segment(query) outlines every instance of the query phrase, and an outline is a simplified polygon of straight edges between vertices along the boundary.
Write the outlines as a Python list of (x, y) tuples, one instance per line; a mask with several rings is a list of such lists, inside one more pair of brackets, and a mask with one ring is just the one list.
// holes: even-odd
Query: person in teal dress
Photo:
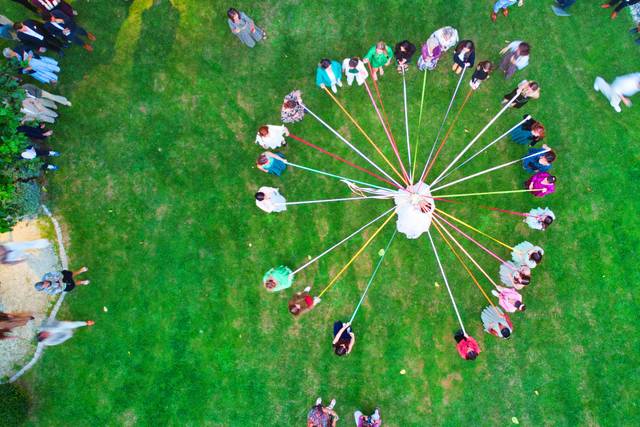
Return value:
[(287, 165), (284, 160), (285, 158), (284, 154), (278, 152), (274, 153), (266, 151), (260, 155), (257, 160), (257, 167), (264, 172), (280, 177), (287, 167)]
[(529, 173), (546, 172), (551, 169), (552, 165), (556, 158), (556, 155), (554, 151), (550, 149), (548, 145), (544, 144), (541, 148), (530, 148), (527, 155), (539, 154), (537, 155), (523, 160), (523, 168)]
[(375, 45), (371, 47), (363, 59), (363, 63), (369, 63), (372, 69), (372, 77), (374, 80), (378, 80), (377, 73), (379, 72), (381, 77), (384, 73), (384, 67), (390, 64), (394, 56), (392, 48), (386, 45), (382, 40)]
[(283, 290), (289, 288), (293, 283), (292, 270), (288, 267), (282, 265), (271, 269), (264, 274), (263, 279), (263, 284), (266, 290), (270, 292), (275, 292)]
[(520, 125), (512, 131), (511, 130), (510, 136), (513, 142), (523, 145), (529, 144), (532, 147), (545, 137), (545, 128), (541, 123), (531, 118)]
[(316, 71), (316, 82), (317, 86), (323, 89), (330, 86), (334, 93), (337, 93), (337, 86), (342, 87), (341, 79), (342, 75), (342, 69), (341, 65), (338, 61), (326, 59), (322, 59), (319, 64)]

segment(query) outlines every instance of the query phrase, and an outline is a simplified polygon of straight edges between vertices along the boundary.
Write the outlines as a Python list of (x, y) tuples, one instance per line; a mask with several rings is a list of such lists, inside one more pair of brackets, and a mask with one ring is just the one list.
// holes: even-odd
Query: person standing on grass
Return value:
[(2, 53), (8, 60), (17, 62), (19, 69), (19, 73), (29, 75), (40, 82), (46, 84), (56, 85), (58, 81), (57, 73), (61, 70), (58, 63), (55, 59), (45, 56), (41, 56), (24, 46), (20, 45), (13, 48), (5, 48)]
[(294, 90), (285, 96), (282, 106), (281, 111), (281, 121), (284, 123), (293, 123), (301, 121), (304, 117), (305, 113), (304, 105), (303, 104), (300, 90)]
[(336, 403), (336, 399), (332, 399), (329, 405), (325, 408), (322, 404), (322, 400), (319, 396), (314, 405), (308, 413), (307, 416), (307, 427), (335, 427), (339, 417), (335, 410), (333, 409)]
[(462, 40), (457, 46), (454, 53), (453, 58), (454, 63), (452, 69), (456, 74), (460, 74), (464, 68), (469, 68), (474, 66), (475, 60), (475, 48), (474, 43), (470, 40)]
[(530, 46), (528, 43), (520, 41), (514, 41), (501, 50), (500, 53), (504, 56), (500, 64), (500, 69), (505, 73), (505, 79), (510, 79), (517, 70), (522, 70), (529, 64)]
[(596, 77), (594, 84), (594, 90), (603, 94), (610, 102), (610, 104), (616, 112), (621, 112), (620, 102), (624, 103), (627, 107), (631, 107), (632, 103), (630, 97), (640, 92), (640, 72), (633, 73), (617, 77), (610, 86), (602, 77)]
[(61, 344), (71, 338), (75, 329), (85, 326), (91, 326), (95, 324), (94, 320), (80, 321), (60, 321), (53, 319), (49, 319), (44, 321), (40, 328), (37, 337), (38, 342), (46, 346), (52, 346)]
[(552, 5), (551, 7), (554, 13), (558, 16), (571, 16), (566, 10), (572, 6), (576, 1), (577, 0), (556, 0), (556, 5)]
[(519, 291), (530, 284), (531, 275), (531, 271), (529, 267), (525, 265), (521, 265), (519, 266), (511, 261), (501, 264), (499, 272), (500, 279), (503, 284), (508, 287), (512, 287)]
[(286, 145), (286, 141), (285, 136), (289, 136), (289, 130), (283, 125), (264, 125), (259, 128), (256, 137), (256, 143), (264, 149), (274, 149)]
[(481, 351), (477, 342), (475, 339), (465, 334), (462, 330), (459, 330), (455, 333), (454, 338), (457, 344), (456, 348), (459, 354), (463, 359), (472, 361), (475, 360)]
[(279, 192), (277, 188), (262, 186), (255, 195), (256, 202), (256, 206), (262, 210), (268, 213), (277, 212), (281, 212), (286, 210), (286, 200)]
[(616, 19), (619, 12), (626, 7), (634, 5), (640, 3), (640, 0), (612, 0), (607, 3), (601, 5), (602, 8), (610, 8), (616, 6), (614, 10), (611, 15), (611, 19)]
[(396, 44), (394, 52), (397, 64), (397, 71), (400, 73), (406, 72), (408, 68), (414, 54), (415, 54), (416, 48), (414, 44), (407, 40), (404, 40)]
[(334, 349), (334, 353), (338, 356), (343, 356), (347, 355), (351, 352), (353, 347), (355, 343), (355, 335), (352, 330), (350, 322), (344, 323), (341, 321), (335, 321), (333, 328), (333, 332), (334, 338), (332, 344)]
[(527, 216), (524, 221), (531, 228), (536, 230), (540, 230), (544, 231), (552, 224), (555, 219), (555, 215), (548, 207), (543, 208), (537, 208), (530, 210)]
[(25, 91), (26, 96), (32, 98), (49, 100), (62, 105), (69, 106), (69, 107), (73, 104), (65, 97), (60, 95), (56, 95), (48, 92), (32, 84), (24, 84), (21, 86)]
[[(529, 144), (530, 146), (534, 146), (545, 137), (545, 129), (543, 125), (531, 117), (514, 129), (510, 134), (511, 140), (516, 143), (522, 145)], [(523, 116), (525, 119), (528, 115)]]
[(75, 277), (89, 270), (87, 267), (83, 267), (79, 270), (74, 272), (67, 270), (63, 270), (60, 272), (51, 272), (47, 273), (43, 276), (42, 281), (36, 283), (35, 286), (36, 291), (42, 291), (50, 295), (56, 295), (65, 292), (71, 292), (76, 286), (85, 286), (90, 284), (90, 280), (84, 280), (75, 282)]
[(47, 32), (41, 24), (33, 20), (26, 20), (22, 22), (16, 22), (14, 25), (14, 30), (16, 31), (16, 35), (20, 42), (35, 50), (40, 50), (49, 49), (61, 55), (62, 53), (62, 47), (61, 43)]
[(273, 268), (272, 268), (265, 273), (262, 280), (264, 286), (267, 291), (272, 292), (277, 292), (291, 287), (293, 283), (294, 278), (292, 274), (292, 270), (286, 266), (283, 265)]
[(523, 168), (529, 173), (546, 172), (551, 169), (553, 163), (556, 159), (556, 154), (548, 145), (544, 144), (541, 148), (530, 148), (528, 151), (527, 156), (531, 156), (537, 154), (536, 156), (530, 157), (523, 160)]
[(363, 62), (357, 57), (352, 57), (350, 58), (345, 58), (342, 64), (342, 71), (346, 77), (348, 86), (352, 86), (354, 79), (360, 87), (365, 81), (369, 74)]
[(342, 68), (340, 63), (334, 60), (330, 60), (325, 58), (320, 61), (316, 70), (316, 85), (322, 89), (330, 87), (333, 93), (337, 93), (337, 86), (342, 87), (341, 79), (342, 75), (341, 72)]
[(517, 3), (519, 7), (523, 6), (525, 0), (497, 0), (494, 4), (491, 16), (491, 20), (496, 23), (497, 18), (497, 14), (501, 9), (503, 16), (507, 17), (509, 13), (507, 9)]
[[(540, 96), (540, 88), (538, 83), (534, 81), (523, 80), (518, 85), (518, 87), (508, 94), (504, 95), (502, 103), (505, 104), (511, 102), (510, 107), (518, 109), (523, 107), (531, 99), (538, 99)], [(514, 97), (516, 98), (512, 101), (511, 101)]]
[(535, 190), (530, 193), (537, 197), (544, 197), (555, 192), (556, 177), (546, 172), (539, 172), (535, 174), (524, 183), (525, 188), (531, 190)]
[(525, 311), (526, 307), (522, 302), (522, 297), (514, 288), (502, 287), (498, 286), (491, 291), (493, 295), (497, 297), (500, 305), (506, 312), (511, 313), (518, 311)]
[(531, 269), (535, 268), (542, 260), (544, 254), (544, 250), (540, 247), (533, 244), (527, 241), (524, 241), (513, 248), (512, 255), (511, 253), (513, 262), (517, 265), (523, 265), (528, 267)]
[(36, 158), (41, 157), (45, 159), (45, 162), (42, 169), (48, 170), (55, 171), (59, 169), (59, 167), (53, 164), (49, 163), (49, 157), (56, 157), (61, 156), (59, 152), (39, 148), (35, 145), (31, 145), (21, 152), (21, 158), (25, 160), (32, 160)]
[(16, 130), (31, 139), (31, 141), (35, 143), (39, 143), (47, 139), (53, 134), (52, 130), (48, 129), (44, 123), (40, 124), (37, 124), (34, 126), (23, 124), (19, 125)]
[(493, 64), (489, 61), (483, 61), (478, 64), (470, 81), (470, 87), (474, 90), (478, 89), (482, 82), (490, 78), (490, 74), (493, 69)]
[(231, 7), (227, 12), (228, 20), (228, 24), (233, 34), (237, 36), (243, 44), (250, 48), (253, 48), (257, 42), (267, 38), (266, 34), (262, 29), (255, 25), (254, 21), (243, 12)]
[(303, 291), (295, 293), (292, 297), (288, 303), (288, 308), (290, 313), (296, 317), (309, 311), (312, 309), (321, 301), (319, 297), (312, 297), (310, 293), (312, 287), (308, 286)]
[(287, 164), (283, 161), (285, 158), (284, 154), (278, 152), (274, 153), (266, 151), (259, 156), (257, 160), (257, 168), (262, 171), (276, 176), (280, 177), (287, 167)]
[(54, 10), (50, 12), (48, 22), (43, 23), (45, 30), (59, 39), (66, 43), (74, 43), (81, 46), (89, 52), (93, 52), (93, 47), (87, 42), (82, 39), (83, 36), (93, 42), (96, 38), (92, 33), (88, 32), (82, 27), (76, 24), (72, 18), (68, 16), (60, 10)]
[(60, 11), (71, 17), (77, 15), (77, 13), (70, 4), (63, 0), (30, 0), (31, 4), (36, 7), (41, 15), (46, 16), (46, 14), (55, 11)]
[(364, 415), (361, 411), (358, 410), (354, 412), (354, 416), (356, 425), (356, 427), (380, 427), (382, 424), (379, 408), (376, 408), (373, 414), (369, 416)]
[(419, 70), (423, 71), (428, 70), (434, 70), (443, 53), (447, 51), (452, 47), (456, 46), (459, 39), (457, 30), (450, 26), (446, 26), (439, 29), (433, 33), (431, 35), (423, 45), (421, 49), (421, 54), (418, 59), (417, 63)]
[(481, 319), (486, 332), (500, 338), (507, 339), (510, 337), (513, 331), (513, 325), (508, 315), (504, 313), (501, 309), (493, 306), (488, 306), (481, 312)]
[(363, 60), (364, 63), (369, 63), (372, 69), (372, 76), (373, 80), (378, 80), (378, 72), (380, 76), (384, 75), (384, 68), (390, 64), (394, 54), (391, 47), (387, 46), (384, 41), (379, 41), (376, 45), (372, 46), (364, 57)]

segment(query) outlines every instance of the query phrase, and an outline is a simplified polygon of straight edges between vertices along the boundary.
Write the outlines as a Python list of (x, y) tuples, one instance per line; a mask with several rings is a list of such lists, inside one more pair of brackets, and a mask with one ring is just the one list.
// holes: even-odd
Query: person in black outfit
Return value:
[(471, 78), (470, 85), (473, 90), (477, 90), (482, 82), (490, 78), (490, 74), (493, 69), (493, 64), (489, 61), (481, 61), (478, 65), (474, 73)]
[(17, 127), (17, 131), (23, 134), (35, 142), (41, 142), (45, 140), (51, 136), (53, 132), (52, 130), (46, 128), (45, 124), (41, 124), (36, 126), (32, 126), (24, 124)]
[(64, 43), (74, 43), (84, 47), (87, 51), (92, 52), (93, 48), (89, 43), (84, 41), (81, 37), (86, 37), (90, 40), (95, 40), (95, 36), (87, 31), (82, 27), (76, 24), (72, 18), (68, 16), (60, 10), (52, 10), (49, 15), (48, 21), (44, 23), (44, 29)]
[(600, 6), (603, 8), (609, 8), (617, 5), (611, 15), (611, 19), (615, 19), (620, 11), (626, 7), (640, 3), (640, 0), (612, 0)]
[(17, 22), (13, 25), (18, 38), (21, 42), (35, 50), (43, 48), (50, 49), (58, 53), (59, 55), (62, 54), (61, 49), (62, 45), (57, 39), (47, 32), (45, 28), (41, 24), (33, 20), (26, 20), (22, 22)]
[(470, 40), (462, 40), (457, 46), (454, 52), (453, 56), (454, 64), (452, 70), (457, 74), (461, 73), (465, 66), (470, 68), (474, 66), (475, 60), (475, 50), (474, 43)]
[(397, 68), (398, 72), (402, 73), (408, 70), (408, 66), (411, 61), (416, 49), (415, 45), (408, 41), (407, 39), (396, 44), (394, 51), (394, 55), (396, 59), (397, 63)]

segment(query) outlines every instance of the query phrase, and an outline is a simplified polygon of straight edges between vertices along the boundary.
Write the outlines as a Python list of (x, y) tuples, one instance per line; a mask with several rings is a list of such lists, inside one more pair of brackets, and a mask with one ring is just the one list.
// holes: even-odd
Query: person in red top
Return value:
[(316, 297), (312, 297), (309, 293), (312, 288), (308, 287), (301, 292), (295, 293), (288, 303), (289, 312), (294, 316), (298, 316), (307, 312), (314, 308), (317, 303), (320, 302), (320, 298)]
[(457, 343), (456, 347), (458, 352), (463, 359), (468, 360), (475, 360), (481, 351), (477, 342), (475, 339), (467, 335), (461, 330), (458, 330), (454, 336)]

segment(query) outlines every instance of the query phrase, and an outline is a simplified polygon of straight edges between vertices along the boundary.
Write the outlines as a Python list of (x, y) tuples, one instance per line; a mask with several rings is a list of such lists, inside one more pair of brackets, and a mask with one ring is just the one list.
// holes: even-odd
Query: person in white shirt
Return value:
[(505, 78), (508, 79), (512, 77), (516, 70), (522, 70), (529, 64), (530, 46), (528, 43), (517, 40), (509, 44), (499, 52), (504, 56), (499, 67), (505, 74)]
[(274, 149), (282, 146), (286, 144), (286, 141), (284, 137), (289, 135), (289, 130), (284, 126), (270, 125), (260, 126), (256, 138), (256, 143), (265, 149)]
[(596, 77), (594, 84), (594, 90), (602, 93), (610, 102), (610, 104), (616, 112), (621, 112), (620, 102), (624, 103), (627, 107), (631, 107), (632, 103), (629, 98), (639, 92), (640, 92), (640, 72), (633, 73), (617, 77), (610, 86), (601, 76)]
[(57, 157), (61, 154), (59, 152), (40, 149), (35, 146), (31, 145), (26, 148), (20, 155), (22, 159), (27, 160), (32, 160), (38, 157), (45, 157), (45, 163), (43, 167), (45, 169), (54, 171), (59, 169), (59, 167), (49, 163), (47, 157)]
[(551, 225), (555, 219), (555, 215), (550, 209), (545, 207), (546, 208), (536, 208), (531, 210), (528, 214), (524, 221), (530, 228), (543, 231), (547, 229), (549, 225)]
[(353, 57), (344, 59), (342, 66), (342, 71), (346, 76), (348, 86), (352, 86), (354, 79), (360, 87), (365, 81), (369, 74), (363, 62), (357, 57)]
[(70, 339), (73, 335), (73, 330), (85, 326), (92, 326), (95, 322), (91, 320), (83, 321), (60, 321), (53, 319), (55, 320), (45, 320), (39, 330), (37, 338), (40, 343), (46, 346), (51, 346), (58, 345)]
[(281, 212), (286, 210), (286, 200), (279, 192), (277, 188), (262, 186), (255, 195), (256, 202), (256, 206), (262, 210), (268, 213), (275, 212)]

